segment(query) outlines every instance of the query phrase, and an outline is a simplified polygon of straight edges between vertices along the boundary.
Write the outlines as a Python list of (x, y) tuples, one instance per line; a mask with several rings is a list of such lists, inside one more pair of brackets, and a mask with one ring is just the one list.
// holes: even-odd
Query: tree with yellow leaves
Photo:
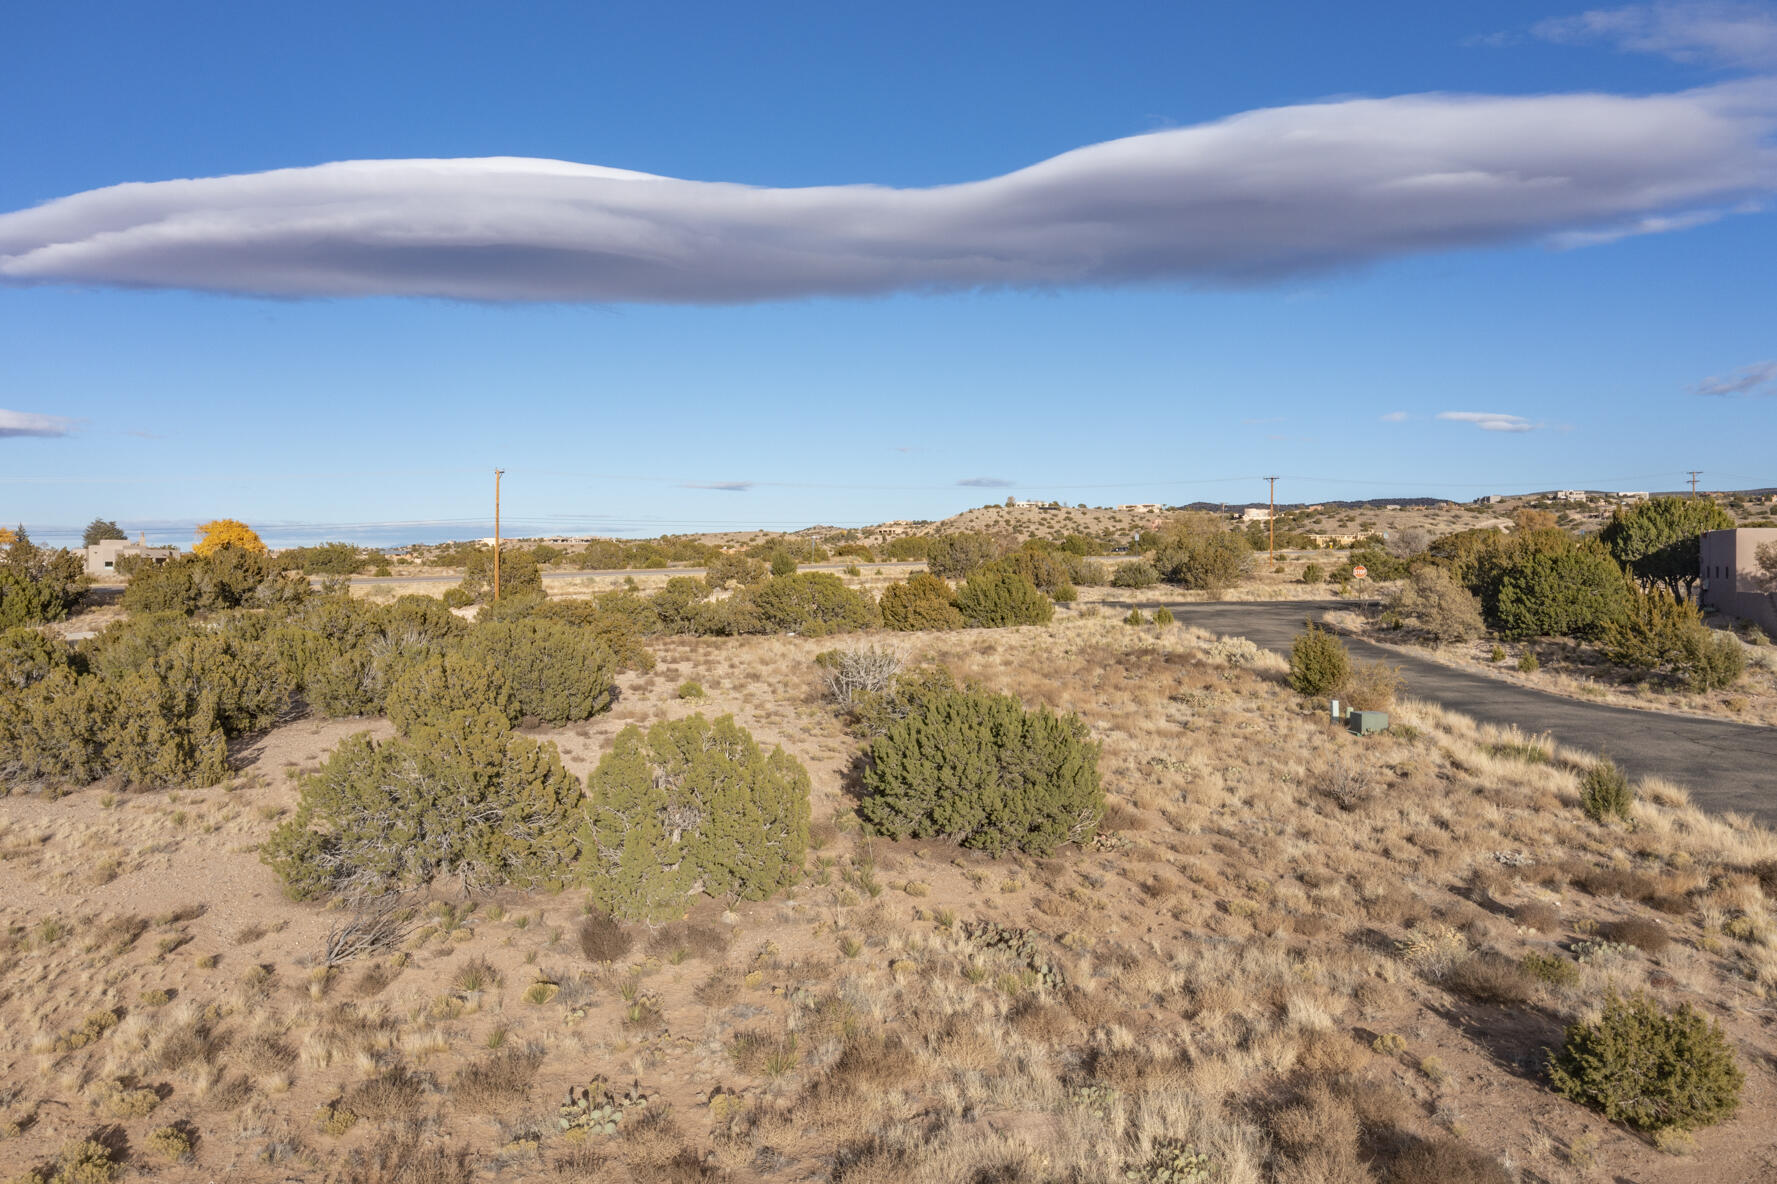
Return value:
[(201, 524), (196, 528), (202, 537), (194, 546), (193, 551), (198, 556), (207, 557), (225, 546), (233, 546), (255, 554), (266, 554), (269, 550), (256, 533), (244, 523), (231, 519), (219, 519)]

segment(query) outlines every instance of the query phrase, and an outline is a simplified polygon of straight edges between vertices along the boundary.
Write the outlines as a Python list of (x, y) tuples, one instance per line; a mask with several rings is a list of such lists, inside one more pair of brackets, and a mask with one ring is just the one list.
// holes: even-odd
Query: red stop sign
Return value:
[(1353, 567), (1353, 574), (1354, 578), (1361, 579), (1367, 577), (1367, 568), (1361, 565)]

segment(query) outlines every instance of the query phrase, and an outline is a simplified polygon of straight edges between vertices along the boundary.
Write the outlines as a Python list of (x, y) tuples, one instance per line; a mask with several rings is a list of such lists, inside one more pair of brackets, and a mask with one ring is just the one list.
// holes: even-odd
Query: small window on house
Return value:
[(115, 564), (111, 561), (105, 561), (102, 565), (106, 568), (113, 568)]

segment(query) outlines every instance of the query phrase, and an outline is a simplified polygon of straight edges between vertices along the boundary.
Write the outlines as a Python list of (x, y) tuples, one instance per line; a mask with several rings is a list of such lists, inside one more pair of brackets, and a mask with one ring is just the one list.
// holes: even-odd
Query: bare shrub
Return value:
[(1477, 1149), (1454, 1138), (1439, 1138), (1415, 1142), (1400, 1153), (1390, 1164), (1384, 1179), (1387, 1184), (1511, 1184), (1516, 1177), (1498, 1162)]
[(906, 653), (898, 648), (872, 645), (847, 647), (824, 652), (817, 657), (824, 691), (828, 699), (841, 710), (850, 711), (861, 693), (879, 694), (890, 690), (906, 664)]
[(634, 938), (610, 915), (594, 914), (583, 921), (579, 929), (578, 938), (582, 952), (589, 961), (600, 964), (610, 964), (626, 956), (634, 946)]
[(681, 921), (663, 925), (650, 935), (647, 945), (649, 953), (670, 958), (677, 955), (707, 959), (725, 953), (731, 940), (731, 933), (722, 926)]
[(1340, 757), (1323, 771), (1316, 784), (1317, 789), (1336, 804), (1341, 811), (1354, 811), (1369, 803), (1374, 798), (1376, 774), (1368, 762)]
[(1518, 963), (1499, 954), (1488, 951), (1475, 954), (1456, 963), (1444, 978), (1444, 985), (1451, 991), (1478, 1001), (1503, 1006), (1522, 1006), (1529, 1002), (1535, 990), (1536, 982), (1530, 973)]
[(401, 894), (383, 894), (359, 898), (351, 904), (349, 915), (331, 925), (323, 946), (322, 965), (333, 967), (363, 956), (381, 954), (398, 948), (415, 927), (416, 912)]
[(1555, 932), (1559, 926), (1560, 920), (1558, 911), (1546, 902), (1530, 901), (1518, 905), (1513, 911), (1513, 919), (1520, 927), (1544, 934)]
[(1629, 918), (1605, 924), (1599, 932), (1610, 941), (1631, 945), (1650, 955), (1657, 955), (1665, 951), (1671, 944), (1671, 940), (1665, 928), (1655, 921), (1643, 918)]
[(409, 1126), (383, 1133), (366, 1146), (353, 1151), (337, 1178), (341, 1184), (471, 1184), (480, 1166), (467, 1148), (450, 1146), (437, 1141), (429, 1141), (417, 1126)]
[(410, 1120), (420, 1117), (430, 1084), (428, 1079), (415, 1074), (403, 1067), (396, 1066), (375, 1077), (359, 1083), (346, 1092), (339, 1106), (361, 1118), (375, 1120)]
[(450, 1086), (451, 1096), (463, 1107), (476, 1112), (490, 1112), (521, 1103), (528, 1098), (542, 1059), (541, 1051), (529, 1048), (509, 1048), (500, 1050), (459, 1070)]
[(1346, 698), (1352, 708), (1360, 710), (1385, 710), (1392, 706), (1403, 681), (1400, 668), (1382, 661), (1354, 663), (1346, 689)]

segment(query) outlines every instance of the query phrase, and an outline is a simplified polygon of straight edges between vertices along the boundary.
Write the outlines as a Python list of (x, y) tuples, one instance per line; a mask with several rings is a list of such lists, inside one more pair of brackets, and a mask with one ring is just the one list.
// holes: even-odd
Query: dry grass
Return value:
[[(579, 894), (507, 893), (475, 903), (442, 885), (425, 924), (393, 948), (329, 977), (311, 974), (334, 914), (279, 899), (253, 849), (295, 797), (279, 767), (310, 768), (350, 727), (299, 721), (267, 739), (261, 779), (198, 795), (6, 799), (0, 888), (17, 907), (0, 927), (0, 1090), (0, 1179), (49, 1160), (102, 1117), (143, 1147), (152, 1131), (187, 1121), (204, 1136), (165, 1178), (210, 1178), (231, 1171), (370, 1183), (510, 1178), (957, 1181), (1114, 1178), (1190, 1153), (1230, 1184), (1311, 1180), (1494, 1181), (1505, 1158), (1528, 1179), (1580, 1181), (1569, 1152), (1600, 1124), (1538, 1084), (1535, 1058), (1610, 985), (1705, 1002), (1745, 1048), (1766, 1042), (1758, 1017), (1777, 993), (1777, 840), (1745, 819), (1705, 814), (1669, 784), (1642, 784), (1631, 827), (1597, 827), (1578, 810), (1574, 754), (1407, 700), (1393, 710), (1412, 732), (1360, 738), (1332, 728), (1282, 686), (1279, 659), (1247, 660), (1206, 634), (1071, 612), (1050, 627), (905, 638), (962, 677), (1082, 716), (1097, 740), (1111, 809), (1099, 841), (1046, 858), (993, 861), (940, 842), (864, 842), (847, 778), (859, 746), (820, 699), (810, 638), (667, 639), (653, 680), (632, 680), (614, 714), (550, 734), (582, 775), (625, 722), (731, 711), (766, 744), (782, 744), (811, 767), (818, 843), (805, 882), (770, 902), (701, 905), (687, 922), (634, 932), (583, 912)], [(1751, 1178), (1772, 1091), (1757, 1071), (1744, 1118), (1698, 1136), (1693, 1179)], [(553, 1104), (594, 1079), (651, 1095), (614, 1136), (575, 1142), (558, 1131)], [(1607, 1132), (1586, 1172), (1666, 1179), (1680, 1160)], [(1047, 986), (1019, 961), (966, 939), (968, 921), (1025, 927), (1060, 977)], [(156, 1091), (152, 1114), (94, 1114), (107, 1083)], [(87, 872), (98, 857), (118, 860), (119, 878), (96, 886)], [(171, 824), (173, 810), (216, 821), (216, 830)], [(708, 691), (695, 705), (673, 696), (688, 677)], [(536, 981), (555, 984), (542, 1003), (522, 999)]]

